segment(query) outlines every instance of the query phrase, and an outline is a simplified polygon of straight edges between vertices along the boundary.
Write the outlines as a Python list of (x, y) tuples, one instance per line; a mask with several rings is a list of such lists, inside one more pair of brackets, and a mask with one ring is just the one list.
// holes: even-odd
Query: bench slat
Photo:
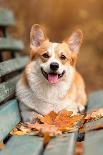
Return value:
[(13, 136), (8, 142), (6, 146), (0, 153), (0, 155), (40, 155), (43, 149), (43, 142), (42, 138), (34, 136)]
[(21, 76), (15, 76), (17, 77), (13, 78), (10, 80), (6, 82), (1, 83), (0, 86), (0, 102), (2, 102), (6, 99), (13, 95), (15, 93), (15, 89), (16, 85), (17, 82), (20, 77)]
[(0, 51), (19, 51), (24, 49), (24, 44), (22, 43), (23, 42), (16, 39), (14, 39), (10, 37), (6, 38), (0, 38)]
[(88, 102), (89, 102), (88, 105), (88, 111), (92, 110), (96, 108), (100, 108), (103, 107), (103, 91), (101, 90), (102, 91), (97, 91), (92, 93), (89, 97)]
[(47, 146), (44, 152), (44, 155), (73, 155), (74, 153), (75, 144), (77, 137), (77, 132), (73, 133), (64, 134), (62, 135), (52, 139)]
[(0, 63), (0, 77), (1, 77), (8, 74), (21, 69), (24, 68), (28, 61), (28, 57), (26, 55), (25, 57), (21, 57), (14, 59), (13, 59)]
[(85, 146), (84, 151), (84, 155), (103, 155), (103, 130), (99, 130), (101, 131), (97, 131), (86, 134), (85, 144), (84, 148)]
[(15, 20), (13, 14), (10, 10), (1, 8), (0, 11), (0, 26), (7, 26), (14, 25), (15, 24)]
[(17, 100), (13, 99), (15, 100), (12, 100), (8, 102), (4, 105), (0, 106), (0, 140), (4, 139), (8, 134), (16, 125), (16, 124), (20, 122), (20, 118), (18, 106)]
[[(95, 131), (87, 132), (85, 135), (84, 150), (84, 155), (102, 155), (103, 153), (103, 130), (99, 130)], [(88, 105), (88, 111), (91, 110), (98, 108), (103, 108), (103, 91), (97, 91), (99, 92), (95, 92), (90, 95)], [(103, 125), (103, 117), (102, 119), (92, 122), (86, 124), (87, 129), (88, 127), (90, 128), (94, 126)]]

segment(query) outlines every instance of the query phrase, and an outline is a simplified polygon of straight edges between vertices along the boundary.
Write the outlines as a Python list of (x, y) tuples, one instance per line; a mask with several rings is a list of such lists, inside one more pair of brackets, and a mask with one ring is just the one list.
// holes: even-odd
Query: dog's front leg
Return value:
[(27, 86), (22, 85), (21, 81), (19, 81), (17, 85), (16, 92), (17, 98), (19, 101), (19, 106), (22, 119), (23, 122), (31, 122), (39, 112), (37, 107), (38, 103), (36, 102), (35, 97), (34, 97), (32, 92), (31, 91)]

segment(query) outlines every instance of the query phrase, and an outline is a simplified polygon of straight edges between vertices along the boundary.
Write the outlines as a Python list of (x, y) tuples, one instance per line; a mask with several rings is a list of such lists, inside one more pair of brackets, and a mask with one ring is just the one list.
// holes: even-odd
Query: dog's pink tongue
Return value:
[(54, 84), (56, 84), (58, 81), (58, 75), (50, 74), (48, 74), (48, 79), (49, 83)]

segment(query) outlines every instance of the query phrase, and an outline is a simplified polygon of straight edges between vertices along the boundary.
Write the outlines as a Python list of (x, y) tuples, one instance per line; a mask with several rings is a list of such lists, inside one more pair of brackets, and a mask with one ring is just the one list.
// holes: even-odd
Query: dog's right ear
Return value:
[(77, 30), (73, 33), (71, 33), (73, 34), (64, 41), (66, 42), (68, 46), (70, 51), (75, 54), (78, 54), (79, 52), (80, 47), (82, 43), (83, 38), (83, 34), (81, 30)]
[(47, 38), (47, 36), (46, 36), (44, 28), (38, 24), (34, 24), (31, 29), (30, 36), (30, 47), (32, 48), (36, 48), (40, 46)]

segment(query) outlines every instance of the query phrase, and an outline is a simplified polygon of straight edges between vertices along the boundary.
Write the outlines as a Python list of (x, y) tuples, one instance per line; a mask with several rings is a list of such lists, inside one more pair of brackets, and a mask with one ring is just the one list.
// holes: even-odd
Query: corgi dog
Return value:
[(51, 111), (58, 112), (64, 109), (71, 111), (76, 114), (76, 113), (81, 112), (85, 109), (85, 106), (87, 102), (87, 99), (85, 91), (85, 86), (84, 81), (80, 74), (76, 71), (76, 63), (78, 56), (80, 47), (82, 42), (83, 36), (82, 32), (79, 30), (75, 31), (71, 36), (65, 39), (62, 43), (58, 43), (50, 42), (47, 36), (43, 27), (37, 24), (34, 24), (31, 29), (30, 36), (30, 60), (25, 69), (21, 77), (21, 78), (17, 84), (16, 91), (17, 97), (19, 101), (19, 105), (22, 118), (24, 122), (29, 122), (33, 120), (36, 114), (45, 115), (49, 113)]

